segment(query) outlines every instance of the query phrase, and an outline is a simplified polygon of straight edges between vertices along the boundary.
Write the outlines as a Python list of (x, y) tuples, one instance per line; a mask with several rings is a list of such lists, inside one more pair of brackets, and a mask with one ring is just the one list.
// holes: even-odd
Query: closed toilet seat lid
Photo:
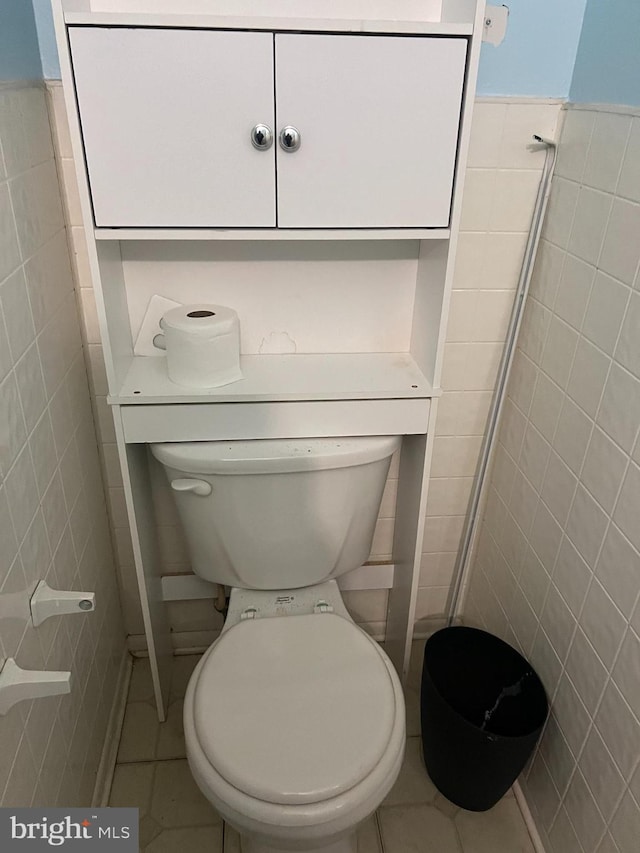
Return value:
[(246, 620), (225, 631), (203, 661), (194, 692), (194, 725), (200, 746), (215, 770), (234, 787), (262, 801), (280, 804), (318, 803), (348, 791), (371, 773), (382, 757), (390, 740), (396, 713), (395, 692), (387, 661), (375, 643), (353, 624), (338, 615), (325, 613)]

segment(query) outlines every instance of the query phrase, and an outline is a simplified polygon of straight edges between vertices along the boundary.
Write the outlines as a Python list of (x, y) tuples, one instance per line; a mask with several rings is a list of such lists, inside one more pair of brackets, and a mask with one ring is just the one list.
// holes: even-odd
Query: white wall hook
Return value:
[(30, 604), (33, 626), (37, 627), (48, 618), (55, 616), (86, 612), (95, 610), (95, 593), (91, 592), (62, 591), (53, 589), (43, 580), (38, 585), (31, 598)]
[(24, 670), (18, 666), (13, 658), (8, 658), (0, 674), (0, 715), (5, 715), (14, 705), (20, 701), (70, 693), (71, 687), (71, 672)]
[(487, 4), (484, 19), (483, 36), (482, 40), (496, 46), (500, 45), (504, 40), (506, 35), (509, 15), (509, 7), (504, 4), (500, 6)]

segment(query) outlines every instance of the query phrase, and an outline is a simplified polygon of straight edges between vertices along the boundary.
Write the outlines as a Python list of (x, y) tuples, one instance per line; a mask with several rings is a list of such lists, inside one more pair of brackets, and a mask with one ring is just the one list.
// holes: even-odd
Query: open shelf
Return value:
[(366, 240), (445, 240), (450, 239), (450, 229), (422, 229), (405, 228), (387, 229), (219, 229), (201, 228), (163, 229), (141, 228), (100, 228), (93, 230), (96, 241), (113, 240), (131, 241), (136, 240), (220, 240), (227, 241), (242, 240), (273, 241)]
[(435, 393), (409, 353), (360, 353), (356, 354), (321, 354), (245, 355), (240, 358), (244, 379), (218, 388), (195, 389), (179, 386), (168, 378), (165, 357), (134, 357), (118, 396), (109, 398), (109, 402), (119, 404), (169, 404), (173, 403), (310, 401), (431, 398)]

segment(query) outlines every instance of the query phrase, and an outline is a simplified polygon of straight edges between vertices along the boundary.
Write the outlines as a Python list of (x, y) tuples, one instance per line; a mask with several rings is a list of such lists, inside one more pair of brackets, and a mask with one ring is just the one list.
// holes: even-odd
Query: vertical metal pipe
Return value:
[(513, 307), (488, 418), (487, 427), (481, 450), (477, 473), (468, 508), (461, 546), (456, 563), (447, 625), (451, 626), (458, 614), (462, 589), (470, 568), (470, 557), (480, 521), (479, 512), (496, 441), (499, 423), (506, 394), (506, 389), (515, 352), (527, 295), (529, 290), (537, 251), (540, 240), (551, 188), (551, 181), (557, 157), (557, 147), (555, 142), (534, 135), (533, 140), (546, 148), (547, 152), (516, 292)]

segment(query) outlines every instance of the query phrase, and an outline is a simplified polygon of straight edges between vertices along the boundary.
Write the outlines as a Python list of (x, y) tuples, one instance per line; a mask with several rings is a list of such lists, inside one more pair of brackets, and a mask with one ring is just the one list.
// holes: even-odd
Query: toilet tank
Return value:
[(308, 586), (338, 576), (362, 565), (368, 558), (391, 457), (401, 444), (398, 436), (317, 439), (187, 442), (150, 445), (153, 456), (163, 464), (185, 533), (194, 573), (209, 581), (252, 589), (282, 589)]

